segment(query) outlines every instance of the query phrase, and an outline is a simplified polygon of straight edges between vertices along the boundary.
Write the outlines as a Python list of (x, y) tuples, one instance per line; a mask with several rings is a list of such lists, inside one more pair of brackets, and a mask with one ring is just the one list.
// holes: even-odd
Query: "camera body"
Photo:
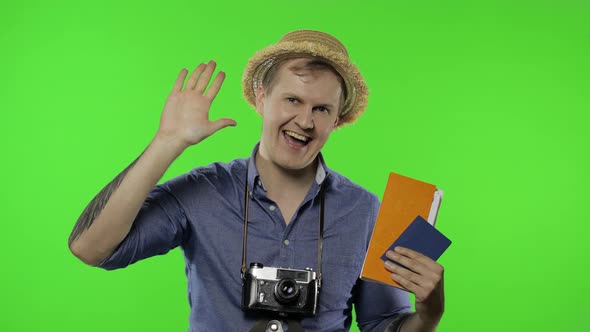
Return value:
[(309, 267), (304, 270), (265, 267), (259, 263), (251, 263), (243, 278), (242, 303), (242, 308), (257, 311), (274, 312), (286, 315), (292, 314), (301, 315), (315, 315), (317, 308), (319, 289), (316, 274)]

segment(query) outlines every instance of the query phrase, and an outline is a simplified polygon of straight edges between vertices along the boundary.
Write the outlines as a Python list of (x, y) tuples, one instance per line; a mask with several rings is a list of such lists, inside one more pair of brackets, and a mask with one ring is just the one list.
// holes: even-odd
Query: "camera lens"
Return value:
[(299, 288), (295, 280), (291, 279), (281, 279), (276, 285), (274, 294), (276, 299), (280, 302), (284, 304), (292, 303), (297, 300), (300, 294), (299, 292)]

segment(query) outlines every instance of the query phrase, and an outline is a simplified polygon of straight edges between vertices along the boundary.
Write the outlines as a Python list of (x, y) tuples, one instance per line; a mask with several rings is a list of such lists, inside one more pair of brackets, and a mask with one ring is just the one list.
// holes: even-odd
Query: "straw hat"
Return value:
[(346, 97), (338, 126), (353, 123), (364, 111), (367, 104), (368, 89), (364, 79), (356, 66), (350, 62), (347, 50), (339, 40), (329, 34), (318, 31), (308, 30), (300, 30), (286, 33), (278, 42), (259, 51), (250, 59), (245, 69), (242, 79), (244, 98), (255, 108), (255, 93), (269, 69), (280, 60), (302, 57), (317, 57), (321, 58), (331, 65), (342, 77), (346, 87)]

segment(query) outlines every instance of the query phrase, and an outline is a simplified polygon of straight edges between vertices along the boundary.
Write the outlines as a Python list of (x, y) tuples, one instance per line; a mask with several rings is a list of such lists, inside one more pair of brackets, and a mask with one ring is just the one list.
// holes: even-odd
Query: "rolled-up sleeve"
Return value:
[(160, 184), (152, 189), (140, 210), (134, 222), (130, 231), (124, 240), (118, 246), (113, 253), (97, 266), (107, 270), (111, 270), (125, 267), (138, 261), (152, 256), (165, 254), (172, 249), (180, 245), (187, 233), (188, 224), (186, 215), (179, 202), (174, 196)]

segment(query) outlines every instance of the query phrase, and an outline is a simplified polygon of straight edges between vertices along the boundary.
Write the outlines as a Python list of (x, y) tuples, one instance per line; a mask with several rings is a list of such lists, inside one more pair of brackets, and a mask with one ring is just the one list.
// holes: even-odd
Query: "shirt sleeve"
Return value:
[(357, 324), (361, 331), (368, 331), (383, 332), (391, 322), (396, 321), (393, 331), (397, 331), (397, 329), (407, 314), (412, 312), (409, 295), (406, 291), (390, 286), (368, 281), (359, 280), (357, 286), (357, 290), (355, 302), (355, 307)]
[(107, 270), (123, 268), (140, 260), (157, 255), (161, 255), (180, 245), (188, 233), (188, 224), (186, 215), (183, 208), (175, 197), (160, 184), (152, 189), (142, 206), (128, 234), (111, 255), (97, 266)]
[[(403, 321), (412, 310), (408, 292), (391, 286), (369, 281), (364, 281), (359, 279), (357, 283), (354, 298), (356, 317), (357, 324), (361, 331), (383, 332), (390, 323), (394, 322), (393, 331), (397, 331)], [(380, 205), (378, 198), (374, 196), (370, 219), (368, 224), (370, 227), (368, 232), (367, 247), (370, 240), (371, 234), (376, 220)]]

